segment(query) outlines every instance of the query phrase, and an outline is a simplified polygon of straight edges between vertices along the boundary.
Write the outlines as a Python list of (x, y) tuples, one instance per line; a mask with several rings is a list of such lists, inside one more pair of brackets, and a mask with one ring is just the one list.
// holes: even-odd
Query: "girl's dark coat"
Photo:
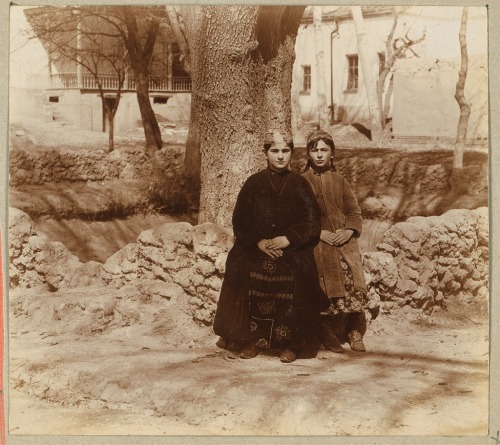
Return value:
[(292, 245), (284, 249), (284, 255), (292, 269), (296, 282), (296, 301), (299, 317), (296, 329), (296, 336), (314, 338), (320, 312), (328, 307), (329, 303), (318, 282), (318, 275), (313, 250), (319, 240), (320, 230), (320, 211), (314, 195), (305, 179), (295, 172), (288, 172), (282, 182), (281, 190), (274, 190), (270, 170), (266, 169), (249, 177), (239, 193), (233, 215), (233, 228), (235, 236), (235, 244), (228, 254), (225, 273), (214, 322), (214, 333), (228, 340), (243, 343), (250, 342), (249, 296), (248, 291), (250, 265), (256, 260), (260, 252), (256, 244), (263, 239), (270, 239), (284, 234)]

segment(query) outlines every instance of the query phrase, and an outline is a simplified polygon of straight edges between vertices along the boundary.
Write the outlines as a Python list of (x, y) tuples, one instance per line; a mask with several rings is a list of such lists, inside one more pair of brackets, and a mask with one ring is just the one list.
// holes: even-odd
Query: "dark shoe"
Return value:
[(246, 359), (250, 359), (256, 357), (259, 353), (259, 349), (254, 345), (249, 345), (242, 349), (240, 353), (240, 357)]
[(280, 356), (280, 361), (284, 363), (290, 363), (296, 360), (296, 355), (292, 350), (288, 349), (287, 349), (283, 351)]
[(348, 333), (349, 342), (350, 346), (353, 351), (361, 352), (365, 352), (366, 350), (364, 343), (362, 339), (362, 336), (360, 332), (356, 330), (352, 331)]
[(238, 343), (233, 341), (229, 341), (222, 337), (221, 337), (217, 340), (216, 345), (217, 347), (231, 352), (235, 352), (238, 353), (241, 349), (241, 344)]
[(219, 348), (222, 349), (228, 349), (228, 345), (229, 345), (228, 341), (222, 337), (221, 338), (220, 336), (215, 345)]
[(324, 347), (332, 352), (341, 353), (346, 352), (342, 346), (336, 336), (331, 327), (325, 319), (322, 323), (322, 340)]
[(227, 350), (233, 352), (237, 353), (242, 349), (242, 345), (240, 343), (232, 341), (230, 341), (227, 346)]

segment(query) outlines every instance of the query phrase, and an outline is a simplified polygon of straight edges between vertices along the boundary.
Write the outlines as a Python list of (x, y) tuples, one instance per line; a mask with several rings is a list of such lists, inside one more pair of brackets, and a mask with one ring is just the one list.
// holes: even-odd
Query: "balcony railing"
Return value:
[[(55, 74), (51, 75), (51, 87), (55, 89), (73, 88), (88, 89), (98, 89), (98, 83), (96, 78), (92, 75), (85, 73), (81, 76), (81, 80), (79, 81), (77, 73), (64, 73), (60, 74)], [(191, 91), (191, 79), (186, 77), (150, 77), (149, 82), (149, 91), (172, 91), (187, 92)], [(103, 89), (110, 90), (117, 90), (119, 86), (119, 80), (117, 75), (107, 74), (102, 74), (97, 77)], [(122, 89), (125, 90), (135, 90), (136, 86), (135, 80), (133, 76), (127, 76)]]

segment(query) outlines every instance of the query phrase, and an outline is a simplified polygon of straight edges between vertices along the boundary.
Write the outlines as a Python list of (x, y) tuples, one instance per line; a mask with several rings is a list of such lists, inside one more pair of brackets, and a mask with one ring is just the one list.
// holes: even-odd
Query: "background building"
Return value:
[[(425, 35), (423, 40), (404, 52), (404, 57), (397, 59), (392, 71), (393, 85), (391, 100), (392, 133), (394, 138), (423, 138), (440, 139), (455, 138), (459, 112), (459, 108), (454, 96), (461, 61), (459, 35), (462, 7), (430, 7), (415, 6), (401, 9), (394, 36), (398, 45), (405, 39), (417, 40)], [(359, 61), (357, 39), (350, 7), (340, 7), (322, 6), (322, 49), (315, 46), (313, 21), (311, 7), (307, 9), (300, 27), (296, 43), (296, 58), (292, 88), (292, 100), (296, 117), (294, 132), (298, 136), (318, 122), (318, 95), (316, 69), (316, 55), (323, 49), (324, 55), (325, 92), (327, 99), (331, 123), (362, 124), (368, 122), (369, 112), (363, 74)], [(466, 98), (472, 105), (468, 134), (469, 139), (485, 139), (488, 133), (487, 28), (487, 10), (481, 7), (470, 7), (467, 28), (467, 45), (469, 64), (465, 93)], [(386, 42), (393, 23), (394, 7), (386, 6), (363, 6), (363, 13), (366, 37), (371, 51), (371, 75), (377, 78), (387, 60)], [(386, 90), (389, 85), (390, 73), (386, 82)]]
[[(11, 21), (13, 28), (21, 31), (18, 40), (19, 53), (11, 56), (11, 87), (10, 110), (12, 119), (19, 115), (43, 118), (47, 121), (62, 121), (82, 129), (97, 131), (106, 131), (107, 119), (95, 76), (81, 64), (58, 57), (57, 51), (48, 44), (42, 45), (39, 39), (33, 39), (22, 42), (22, 31), (28, 29), (31, 16), (36, 13), (39, 7), (12, 7)], [(150, 68), (149, 93), (153, 109), (159, 122), (177, 123), (189, 123), (191, 82), (181, 63), (179, 48), (167, 26), (162, 25), (155, 44), (153, 62)], [(131, 68), (125, 78), (121, 93), (120, 103), (114, 120), (115, 132), (125, 131), (142, 126), (141, 118), (135, 90), (135, 77)], [(106, 101), (116, 101), (119, 77), (103, 60), (99, 69), (99, 79), (103, 86)], [(106, 23), (93, 20), (82, 20), (79, 26), (88, 31), (94, 29), (102, 31)], [(116, 39), (103, 40), (105, 45), (116, 45)], [(82, 53), (85, 58), (85, 40), (82, 38)], [(75, 36), (68, 36), (68, 40), (79, 41)], [(20, 83), (16, 80), (18, 72), (23, 79)], [(27, 69), (25, 64), (31, 65), (32, 60), (37, 62)], [(76, 33), (73, 29), (69, 33)], [(26, 45), (29, 49), (23, 49)]]

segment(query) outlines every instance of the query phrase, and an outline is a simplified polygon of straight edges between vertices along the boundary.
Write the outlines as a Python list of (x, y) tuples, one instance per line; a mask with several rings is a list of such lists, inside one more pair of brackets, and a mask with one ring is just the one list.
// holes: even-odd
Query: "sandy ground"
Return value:
[[(244, 360), (214, 346), (216, 338), (208, 328), (195, 325), (187, 319), (181, 304), (169, 310), (171, 318), (159, 333), (146, 324), (137, 323), (87, 335), (63, 328), (60, 332), (56, 323), (39, 314), (37, 324), (21, 316), (11, 315), (10, 359), (9, 434), (188, 435), (440, 435), (482, 435), (487, 433), (488, 415), (488, 332), (485, 314), (477, 313), (465, 317), (458, 311), (438, 311), (429, 317), (411, 313), (379, 317), (373, 321), (365, 338), (368, 352), (358, 353), (348, 350), (343, 355), (321, 350), (317, 357), (283, 365), (274, 354), (264, 354), (250, 360)], [(52, 294), (25, 297), (22, 293), (11, 297), (11, 314), (18, 314), (17, 308), (25, 298), (38, 298), (47, 307), (85, 300), (92, 293), (100, 297), (119, 290), (80, 288)]]
[[(464, 315), (462, 310), (438, 311), (429, 317), (410, 313), (389, 316), (383, 315), (373, 321), (366, 336), (367, 353), (358, 353), (348, 350), (343, 355), (321, 350), (316, 358), (298, 360), (291, 364), (282, 364), (275, 354), (261, 355), (251, 360), (244, 360), (214, 346), (216, 338), (208, 328), (194, 325), (183, 312), (182, 302), (169, 308), (169, 320), (160, 330), (139, 322), (88, 334), (64, 321), (49, 320), (50, 308), (101, 300), (115, 291), (99, 288), (81, 288), (58, 292), (26, 296), (26, 292), (15, 292), (11, 297), (11, 306), (9, 355), (10, 359), (9, 430), (10, 434), (189, 435), (215, 434), (220, 435), (482, 435), (487, 433), (488, 409), (488, 333), (484, 313)], [(39, 301), (39, 310), (30, 323), (18, 310), (28, 300), (32, 305)]]

